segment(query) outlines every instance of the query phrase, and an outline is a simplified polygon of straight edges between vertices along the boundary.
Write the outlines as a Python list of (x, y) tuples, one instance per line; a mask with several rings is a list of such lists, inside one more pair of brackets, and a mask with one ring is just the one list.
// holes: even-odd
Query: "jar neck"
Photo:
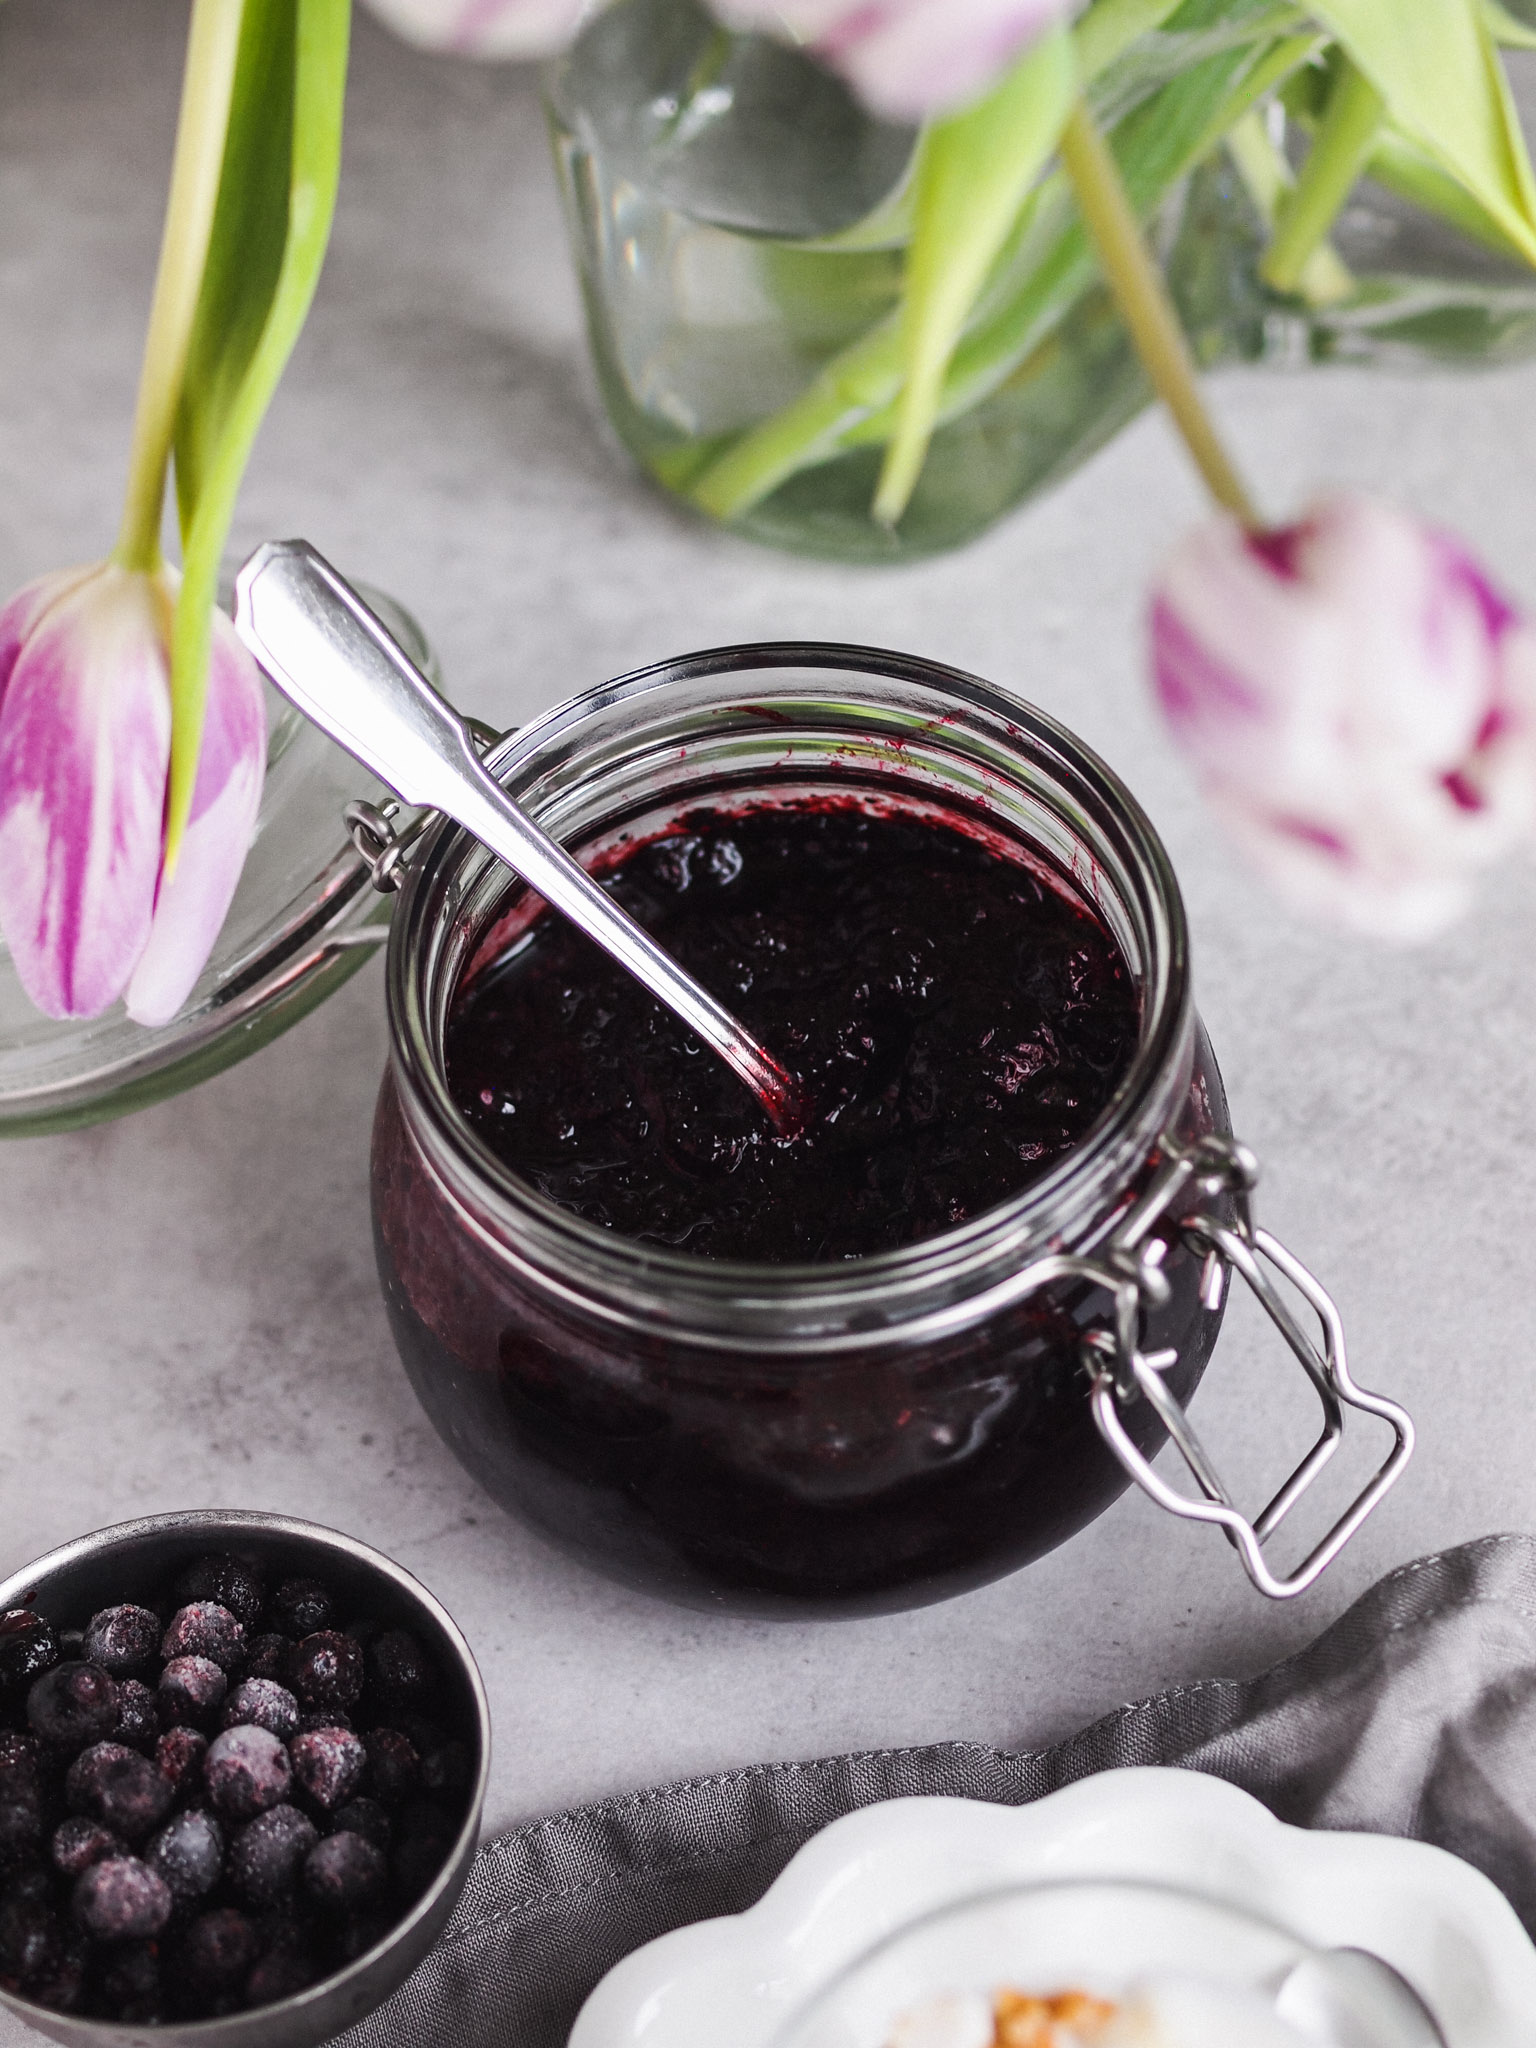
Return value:
[(412, 871), (391, 931), (388, 978), (393, 1070), (402, 1116), (419, 1156), (466, 1229), (531, 1287), (590, 1319), (666, 1331), (670, 1341), (772, 1350), (911, 1335), (914, 1324), (963, 1325), (1011, 1275), (1047, 1249), (1086, 1251), (1107, 1228), (1178, 1115), (1190, 1088), (1195, 1032), (1182, 905), (1165, 855), (1141, 809), (1102, 763), (1054, 721), (974, 678), (906, 657), (843, 647), (780, 645), (725, 650), (665, 664), (573, 700), (503, 743), (489, 758), (493, 771), (554, 835), (576, 846), (643, 830), (656, 816), (761, 792), (782, 803), (827, 787), (879, 790), (882, 800), (956, 810), (1070, 877), (1115, 934), (1141, 997), (1140, 1029), (1131, 1065), (1103, 1115), (1080, 1143), (1021, 1194), (949, 1231), (902, 1249), (821, 1267), (723, 1262), (616, 1236), (552, 1204), (493, 1157), (453, 1105), (443, 1068), (444, 1027), (455, 989), (509, 904), (505, 873), (457, 828), (439, 827)]

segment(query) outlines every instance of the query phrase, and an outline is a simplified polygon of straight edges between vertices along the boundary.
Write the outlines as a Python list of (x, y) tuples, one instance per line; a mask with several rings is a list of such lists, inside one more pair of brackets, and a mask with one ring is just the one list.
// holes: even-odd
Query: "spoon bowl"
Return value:
[(1277, 2013), (1321, 2048), (1448, 2048), (1444, 2033), (1423, 2000), (1398, 1970), (1370, 1951), (1354, 1947), (1340, 1947), (1310, 1954), (1298, 1962), (1285, 1976), (1275, 1999)]

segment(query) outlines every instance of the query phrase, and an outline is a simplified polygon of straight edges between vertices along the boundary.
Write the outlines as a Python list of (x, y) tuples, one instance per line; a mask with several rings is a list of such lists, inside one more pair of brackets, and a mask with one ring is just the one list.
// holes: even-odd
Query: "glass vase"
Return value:
[[(619, 0), (599, 12), (549, 77), (548, 108), (597, 377), (610, 420), (627, 450), (669, 494), (751, 538), (786, 550), (854, 562), (895, 562), (955, 547), (1077, 467), (1150, 402), (1150, 388), (1104, 288), (1059, 177), (998, 260), (956, 354), (949, 400), (909, 507), (894, 527), (871, 516), (894, 392), (891, 340), (899, 308), (914, 130), (874, 119), (806, 55), (766, 38), (724, 31), (696, 0)], [(1268, 292), (1257, 275), (1268, 230), (1228, 150), (1198, 142), (1201, 112), (1227, 105), (1253, 54), (1231, 30), (1180, 31), (1143, 35), (1093, 86), (1095, 110), (1112, 131), (1201, 364), (1346, 362), (1369, 365), (1502, 362), (1536, 352), (1536, 275), (1397, 196), (1364, 182), (1336, 226), (1335, 245), (1349, 289), (1324, 307)], [(1277, 153), (1295, 143), (1272, 108), (1268, 136)]]

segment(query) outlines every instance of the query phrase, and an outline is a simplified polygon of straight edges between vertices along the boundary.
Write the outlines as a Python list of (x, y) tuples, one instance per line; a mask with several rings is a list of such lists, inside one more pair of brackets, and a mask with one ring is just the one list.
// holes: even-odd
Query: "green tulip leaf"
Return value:
[(1309, 0), (1309, 12), (1335, 37), (1384, 102), (1389, 120), (1470, 194), (1528, 260), (1536, 264), (1536, 183), (1507, 80), (1480, 0), (1328, 0)]
[(1524, 49), (1536, 49), (1536, 27), (1518, 18), (1496, 0), (1482, 0), (1482, 10), (1490, 32), (1496, 43)]
[(1039, 39), (980, 102), (930, 126), (915, 171), (912, 236), (908, 253), (901, 327), (902, 395), (875, 502), (876, 516), (893, 524), (905, 508), (924, 461), (949, 360), (991, 266), (1010, 235), (1028, 193), (1057, 144), (1076, 92), (1077, 72), (1070, 35), (1058, 27)]
[(172, 732), (164, 860), (171, 871), (189, 815), (200, 746), (219, 567), (237, 495), (255, 438), (309, 310), (326, 251), (338, 184), (351, 0), (244, 0), (241, 40), (219, 193), (182, 390), (174, 453), (185, 566), (172, 637)]
[[(856, 447), (887, 443), (893, 430), (904, 362), (900, 317), (893, 313), (826, 362), (805, 392), (710, 458), (684, 485), (693, 501), (719, 520), (737, 519), (794, 475)], [(1094, 285), (1094, 256), (1061, 174), (1053, 172), (1032, 192), (1016, 227), (1010, 231), (948, 364), (939, 398), (939, 425), (980, 403), (1021, 367)], [(1181, 178), (1203, 160), (1241, 116), (1309, 55), (1320, 39), (1314, 33), (1220, 51), (1181, 71), (1117, 126), (1111, 138), (1134, 204), (1145, 221)]]
[(270, 315), (288, 237), (298, 0), (244, 0), (236, 74), (211, 235), (188, 349), (175, 442), (175, 478), (183, 546), (187, 540), (197, 504), (238, 393)]

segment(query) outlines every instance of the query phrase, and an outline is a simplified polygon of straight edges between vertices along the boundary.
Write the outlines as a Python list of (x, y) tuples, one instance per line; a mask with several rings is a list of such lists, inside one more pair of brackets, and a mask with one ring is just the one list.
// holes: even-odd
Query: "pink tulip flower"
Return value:
[(1181, 543), (1154, 593), (1150, 633), (1157, 694), (1174, 739), (1192, 760), (1219, 815), (1273, 887), (1295, 908), (1379, 936), (1409, 941), (1429, 936), (1465, 909), (1475, 874), (1536, 829), (1536, 639), (1457, 542), (1374, 500), (1341, 495), (1292, 528), (1256, 537), (1225, 516), (1193, 532)]
[(485, 58), (526, 58), (552, 54), (573, 35), (588, 0), (371, 0), (374, 12), (405, 39), (425, 47)]
[(843, 75), (872, 110), (896, 120), (915, 120), (952, 110), (978, 95), (1039, 35), (1072, 12), (1074, 0), (712, 0), (714, 11), (732, 28), (785, 32)]
[(193, 799), (193, 819), (174, 878), (162, 880), (161, 853), (170, 732), (168, 640), (176, 590), (170, 572), (136, 573), (110, 563), (46, 577), (22, 590), (0, 612), (0, 925), (24, 990), (38, 1007), (55, 1018), (96, 1016), (129, 989), (131, 1011), (142, 1023), (163, 1024), (178, 1010), (201, 972), (228, 906), (254, 826), (265, 758), (265, 723), (259, 674), (226, 620), (215, 619), (205, 739)]
[(262, 683), (257, 667), (225, 614), (214, 612), (204, 726), (188, 824), (174, 874), (160, 877), (148, 941), (126, 986), (125, 1001), (129, 1015), (145, 1026), (165, 1025), (180, 1011), (203, 969), (227, 915), (254, 834), (265, 774), (266, 728)]
[[(872, 110), (894, 119), (915, 120), (954, 108), (977, 95), (1041, 32), (1071, 12), (1077, 0), (711, 0), (713, 10), (728, 27), (781, 34), (804, 45), (845, 77)], [(570, 39), (593, 0), (370, 0), (374, 11), (403, 37), (422, 46), (490, 59), (549, 55)]]

